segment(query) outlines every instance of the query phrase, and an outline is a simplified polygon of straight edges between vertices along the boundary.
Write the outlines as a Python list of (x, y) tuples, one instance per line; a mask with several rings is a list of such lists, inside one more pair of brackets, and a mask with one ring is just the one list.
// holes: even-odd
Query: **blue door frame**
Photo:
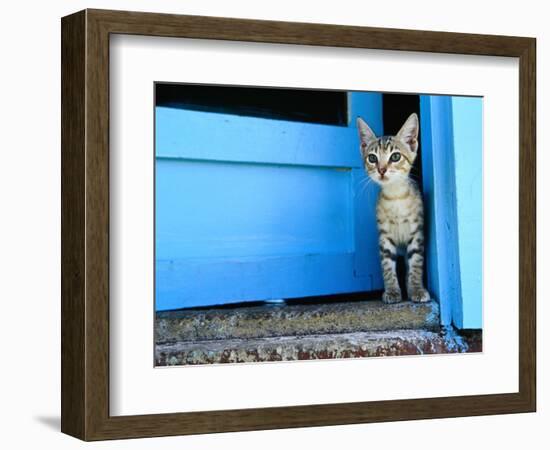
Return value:
[(426, 220), (426, 257), (428, 288), (440, 303), (441, 324), (461, 328), (482, 329), (482, 99), (477, 97), (458, 97), (421, 95), (421, 128), (423, 183)]

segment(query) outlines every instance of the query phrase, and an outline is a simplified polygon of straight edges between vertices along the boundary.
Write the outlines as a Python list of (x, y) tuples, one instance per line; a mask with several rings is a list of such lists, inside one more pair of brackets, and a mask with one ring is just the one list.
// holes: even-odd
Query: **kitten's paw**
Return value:
[(411, 301), (416, 302), (423, 303), (428, 302), (431, 300), (429, 292), (426, 289), (422, 288), (413, 288), (415, 289), (411, 289), (411, 291), (409, 295)]
[(388, 289), (383, 293), (382, 297), (382, 301), (387, 304), (389, 304), (401, 302), (402, 298), (400, 289)]

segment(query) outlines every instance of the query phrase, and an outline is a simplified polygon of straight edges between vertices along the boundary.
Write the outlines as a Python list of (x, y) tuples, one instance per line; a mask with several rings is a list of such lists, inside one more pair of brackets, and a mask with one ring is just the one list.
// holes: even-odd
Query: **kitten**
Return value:
[(360, 149), (366, 172), (381, 188), (377, 203), (376, 211), (379, 234), (379, 246), (385, 291), (382, 298), (385, 303), (393, 303), (400, 302), (402, 298), (396, 271), (396, 260), (398, 252), (404, 252), (406, 256), (407, 270), (406, 284), (408, 297), (415, 302), (426, 302), (430, 300), (430, 295), (423, 285), (424, 241), (423, 232), (423, 204), (421, 194), (415, 182), (408, 177), (417, 155), (419, 123), (417, 115), (412, 113), (396, 135), (377, 137), (362, 118), (356, 119), (361, 145)]

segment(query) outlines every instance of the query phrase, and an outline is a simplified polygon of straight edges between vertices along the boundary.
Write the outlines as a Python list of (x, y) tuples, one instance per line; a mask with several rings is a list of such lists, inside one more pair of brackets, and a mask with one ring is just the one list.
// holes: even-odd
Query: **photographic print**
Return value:
[[(61, 373), (62, 389), (61, 430), (84, 441), (335, 425), (526, 412), (536, 411), (536, 42), (534, 38), (178, 15), (91, 9), (62, 18), (62, 144)], [(347, 380), (332, 390), (333, 380)]]
[(285, 361), (476, 352), (482, 351), (482, 97), (167, 83), (155, 85), (155, 366), (164, 366)]

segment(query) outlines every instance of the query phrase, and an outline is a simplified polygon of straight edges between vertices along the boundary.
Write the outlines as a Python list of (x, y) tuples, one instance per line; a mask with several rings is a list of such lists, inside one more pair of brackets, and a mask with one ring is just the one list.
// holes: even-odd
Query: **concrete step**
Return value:
[(248, 339), (210, 340), (205, 341), (169, 343), (157, 345), (155, 357), (157, 366), (228, 363), (286, 361), (382, 356), (419, 355), (426, 354), (477, 352), (481, 351), (481, 335), (460, 336), (452, 330), (436, 332), (425, 330), (395, 330), (391, 331), (377, 331), (301, 336), (291, 336)]
[(437, 302), (413, 303), (409, 301), (389, 305), (373, 300), (333, 303), (243, 307), (231, 309), (187, 310), (160, 312), (156, 315), (155, 337), (157, 344), (163, 344), (211, 340), (248, 339), (271, 337), (294, 336), (363, 332), (381, 330), (419, 329), (432, 330), (439, 330), (439, 311)]

